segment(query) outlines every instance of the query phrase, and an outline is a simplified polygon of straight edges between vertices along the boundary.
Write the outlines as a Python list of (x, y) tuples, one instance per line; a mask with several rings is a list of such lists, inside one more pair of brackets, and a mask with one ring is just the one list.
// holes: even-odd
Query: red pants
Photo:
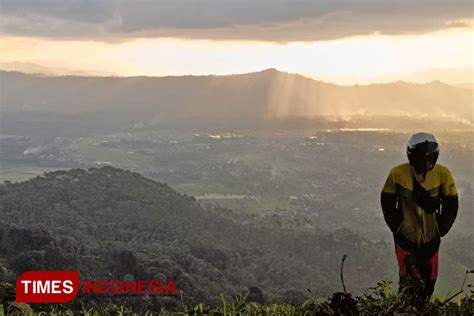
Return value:
[(396, 249), (396, 253), (399, 269), (400, 283), (399, 292), (401, 292), (407, 288), (409, 288), (420, 295), (424, 299), (429, 299), (433, 292), (438, 272), (438, 264), (439, 248), (435, 250), (434, 254), (428, 254), (415, 251), (408, 251), (404, 249), (397, 243), (395, 245)]

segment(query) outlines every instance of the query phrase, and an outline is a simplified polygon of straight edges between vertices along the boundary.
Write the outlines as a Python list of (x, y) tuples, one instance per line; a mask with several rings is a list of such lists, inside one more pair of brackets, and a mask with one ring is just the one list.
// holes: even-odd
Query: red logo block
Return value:
[(16, 302), (21, 303), (65, 303), (74, 299), (78, 293), (79, 285), (79, 271), (30, 271), (24, 273), (17, 279), (16, 286)]

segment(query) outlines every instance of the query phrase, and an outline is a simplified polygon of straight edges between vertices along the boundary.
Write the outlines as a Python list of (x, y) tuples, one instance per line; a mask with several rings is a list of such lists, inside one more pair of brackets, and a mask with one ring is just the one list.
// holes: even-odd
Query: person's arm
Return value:
[(396, 184), (392, 173), (391, 171), (388, 177), (382, 190), (381, 197), (381, 205), (385, 221), (388, 226), (393, 234), (397, 233), (403, 220), (403, 215), (401, 211), (398, 207), (399, 200), (397, 192)]
[(397, 209), (398, 197), (396, 194), (381, 192), (381, 205), (383, 213), (384, 218), (386, 223), (394, 234), (397, 232), (403, 219), (403, 216), (399, 210)]
[(453, 178), (451, 174), (448, 170), (445, 176), (445, 179), (441, 196), (441, 208), (440, 212), (437, 217), (437, 223), (440, 234), (442, 237), (446, 235), (452, 227), (457, 216), (459, 203), (458, 202), (458, 195), (456, 187)]
[(426, 211), (430, 213), (434, 213), (438, 210), (440, 209), (440, 205), (441, 201), (440, 198), (431, 196), (431, 194), (423, 188), (419, 182), (415, 179), (413, 181), (413, 196), (416, 204), (422, 208)]

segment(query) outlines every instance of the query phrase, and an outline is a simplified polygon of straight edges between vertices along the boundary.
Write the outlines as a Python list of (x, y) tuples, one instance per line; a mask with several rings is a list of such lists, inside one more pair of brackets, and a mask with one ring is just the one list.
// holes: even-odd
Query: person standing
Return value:
[(394, 237), (396, 255), (399, 269), (399, 293), (407, 293), (417, 302), (428, 301), (433, 293), (438, 272), (438, 257), (441, 238), (449, 232), (456, 218), (458, 209), (458, 193), (450, 170), (437, 162), (440, 147), (434, 135), (422, 132), (413, 134), (408, 140), (407, 149), (408, 162), (394, 167), (390, 171), (381, 193), (381, 205), (384, 218)]

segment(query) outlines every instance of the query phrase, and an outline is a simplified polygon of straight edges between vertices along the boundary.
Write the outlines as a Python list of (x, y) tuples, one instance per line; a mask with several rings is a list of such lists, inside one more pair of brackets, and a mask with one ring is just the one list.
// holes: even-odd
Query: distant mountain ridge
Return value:
[(434, 119), (443, 119), (458, 120), (469, 123), (473, 122), (473, 104), (472, 91), (438, 82), (423, 84), (400, 82), (381, 84), (344, 86), (318, 81), (295, 74), (284, 73), (274, 69), (268, 69), (263, 71), (245, 74), (221, 76), (137, 77), (91, 77), (69, 76), (56, 77), (32, 75), (15, 72), (0, 71), (3, 112), (48, 112), (69, 114), (102, 113), (108, 118), (129, 124), (171, 122), (187, 122), (194, 119), (204, 118), (210, 120), (255, 120), (262, 121), (297, 117), (306, 118), (321, 116), (329, 116), (342, 118), (356, 115), (363, 116), (423, 117)]
[(0, 62), (0, 71), (19, 72), (29, 74), (37, 74), (47, 76), (65, 76), (69, 75), (86, 76), (117, 76), (115, 73), (109, 72), (89, 70), (81, 70), (73, 69), (62, 67), (50, 67), (39, 64), (27, 62)]

